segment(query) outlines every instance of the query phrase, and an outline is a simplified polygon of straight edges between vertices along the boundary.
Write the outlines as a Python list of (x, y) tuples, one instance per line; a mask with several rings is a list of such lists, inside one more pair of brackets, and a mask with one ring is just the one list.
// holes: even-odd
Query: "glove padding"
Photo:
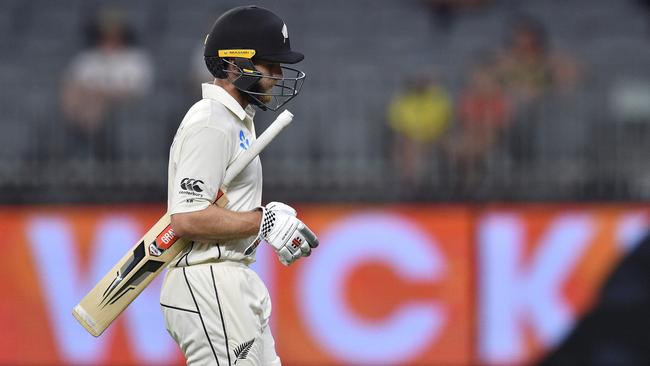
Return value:
[(296, 217), (297, 213), (293, 208), (283, 203), (277, 202), (272, 202), (261, 208), (263, 212), (262, 219), (258, 236), (251, 246), (245, 251), (245, 255), (249, 255), (262, 238), (273, 247), (277, 254), (282, 264), (289, 265), (299, 259), (310, 255), (312, 248), (317, 247), (319, 243), (315, 234), (300, 220)]

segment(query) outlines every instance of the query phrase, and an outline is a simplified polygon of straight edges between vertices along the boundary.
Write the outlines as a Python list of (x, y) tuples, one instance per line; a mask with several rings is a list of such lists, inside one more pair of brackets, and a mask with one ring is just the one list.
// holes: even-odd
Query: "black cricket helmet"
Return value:
[[(242, 6), (227, 11), (218, 18), (206, 38), (204, 55), (206, 64), (213, 77), (222, 79), (227, 78), (227, 73), (232, 73), (238, 76), (233, 82), (234, 86), (240, 91), (249, 97), (251, 102), (264, 110), (270, 109), (276, 111), (299, 93), (304, 81), (305, 73), (299, 70), (282, 65), (298, 63), (304, 59), (304, 54), (291, 50), (287, 27), (281, 18), (267, 9), (255, 6)], [(256, 69), (254, 62), (267, 62), (281, 65), (283, 76), (279, 77), (264, 75)], [(259, 87), (259, 82), (262, 77), (276, 80), (276, 86), (268, 93), (263, 93)], [(270, 103), (265, 103), (259, 98), (266, 96), (272, 97)], [(229, 70), (228, 65), (232, 65), (236, 71)]]

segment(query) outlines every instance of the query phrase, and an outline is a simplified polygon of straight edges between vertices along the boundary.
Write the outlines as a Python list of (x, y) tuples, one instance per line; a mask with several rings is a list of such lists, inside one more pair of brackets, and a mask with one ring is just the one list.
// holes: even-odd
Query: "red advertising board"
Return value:
[[(273, 299), (273, 330), (279, 354), (286, 365), (404, 364), (419, 365), (518, 364), (536, 359), (560, 342), (592, 304), (605, 277), (647, 229), (647, 207), (630, 205), (300, 205), (299, 214), (319, 236), (322, 245), (310, 256), (289, 267), (281, 266), (267, 246), (261, 247), (255, 267), (268, 285)], [(70, 314), (72, 307), (83, 295), (163, 213), (162, 206), (114, 206), (36, 207), (6, 207), (0, 209), (0, 234), (3, 239), (5, 264), (0, 267), (0, 322), (5, 330), (0, 335), (0, 364), (97, 364), (152, 365), (183, 364), (182, 356), (165, 330), (158, 304), (160, 281), (155, 281), (99, 339), (86, 334)]]
[(465, 364), (472, 362), (473, 336), (473, 265), (471, 215), (469, 209), (457, 206), (321, 207), (308, 206), (301, 209), (302, 217), (320, 234), (321, 245), (311, 257), (291, 269), (277, 268), (278, 281), (284, 288), (275, 287), (280, 296), (276, 295), (279, 350), (288, 364), (336, 364), (345, 365), (353, 363), (376, 364)]

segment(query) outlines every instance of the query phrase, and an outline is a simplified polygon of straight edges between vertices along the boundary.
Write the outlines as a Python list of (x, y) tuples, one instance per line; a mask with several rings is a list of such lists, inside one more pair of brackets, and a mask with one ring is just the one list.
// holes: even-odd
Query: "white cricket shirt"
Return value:
[[(213, 84), (206, 83), (202, 85), (203, 99), (192, 106), (183, 119), (175, 135), (170, 151), (168, 174), (168, 210), (170, 214), (198, 211), (204, 209), (214, 202), (218, 191), (222, 184), (226, 171), (233, 161), (255, 141), (256, 137), (253, 120), (255, 111), (251, 105), (245, 109), (221, 87)], [(196, 241), (172, 262), (171, 266), (187, 266), (202, 263), (230, 260), (248, 263), (253, 263), (255, 254), (244, 256), (243, 252), (255, 237), (250, 238), (219, 242)], [(261, 205), (262, 185), (262, 170), (259, 157), (256, 157), (231, 183), (226, 194), (229, 200), (226, 208), (235, 211), (249, 211)]]

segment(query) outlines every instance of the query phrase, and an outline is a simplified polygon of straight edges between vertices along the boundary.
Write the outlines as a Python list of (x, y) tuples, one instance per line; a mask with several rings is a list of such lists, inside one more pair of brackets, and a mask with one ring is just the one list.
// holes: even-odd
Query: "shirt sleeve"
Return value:
[(175, 175), (172, 182), (173, 186), (170, 190), (169, 205), (169, 214), (199, 211), (209, 206), (216, 198), (217, 193), (222, 184), (231, 155), (230, 141), (224, 131), (210, 127), (202, 127), (190, 132), (182, 142), (176, 164)]

